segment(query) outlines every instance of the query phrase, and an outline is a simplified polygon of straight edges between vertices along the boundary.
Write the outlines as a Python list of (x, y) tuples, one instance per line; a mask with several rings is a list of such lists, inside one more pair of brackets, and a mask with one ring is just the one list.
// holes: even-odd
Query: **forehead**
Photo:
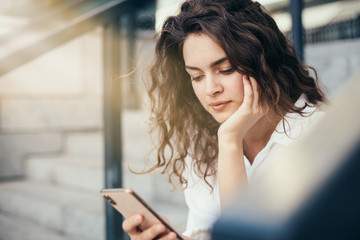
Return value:
[(183, 53), (185, 64), (187, 65), (200, 67), (201, 66), (209, 66), (213, 62), (227, 56), (221, 46), (206, 34), (190, 34), (184, 41), (183, 49)]

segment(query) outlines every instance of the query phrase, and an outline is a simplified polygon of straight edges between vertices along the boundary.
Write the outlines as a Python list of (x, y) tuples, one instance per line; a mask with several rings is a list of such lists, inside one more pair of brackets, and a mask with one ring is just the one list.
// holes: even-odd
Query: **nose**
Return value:
[(209, 96), (214, 96), (222, 92), (223, 91), (223, 87), (220, 80), (218, 76), (214, 75), (208, 75), (206, 78), (206, 94)]

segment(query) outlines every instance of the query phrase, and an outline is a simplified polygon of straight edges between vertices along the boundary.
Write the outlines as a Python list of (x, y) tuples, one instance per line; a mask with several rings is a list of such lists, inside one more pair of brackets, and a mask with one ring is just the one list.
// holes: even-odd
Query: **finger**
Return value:
[(257, 81), (255, 80), (256, 79), (250, 76), (250, 80), (253, 91), (253, 104), (252, 106), (254, 110), (258, 110), (260, 109), (259, 94), (259, 90)]
[(129, 234), (130, 235), (135, 233), (138, 232), (138, 228), (137, 227), (141, 224), (143, 220), (143, 216), (138, 214), (133, 216), (132, 216), (124, 220), (123, 225), (122, 223), (123, 230)]
[(166, 230), (165, 226), (161, 224), (156, 224), (154, 225), (142, 232), (142, 238), (140, 239), (153, 239), (162, 233), (164, 233)]
[(244, 97), (243, 104), (248, 107), (252, 107), (253, 101), (253, 91), (250, 80), (249, 80), (248, 76), (244, 75), (243, 76), (244, 93)]
[(170, 224), (169, 219), (163, 215), (161, 214), (159, 214), (160, 216), (166, 223)]
[(158, 239), (159, 240), (175, 240), (177, 239), (177, 235), (173, 232), (171, 232), (167, 234)]

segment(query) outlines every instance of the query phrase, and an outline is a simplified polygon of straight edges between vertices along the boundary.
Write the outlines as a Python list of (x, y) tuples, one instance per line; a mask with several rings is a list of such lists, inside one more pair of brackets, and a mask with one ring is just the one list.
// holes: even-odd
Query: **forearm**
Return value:
[(218, 131), (218, 142), (219, 146), (218, 153), (218, 176), (220, 195), (221, 207), (224, 208), (232, 200), (235, 195), (247, 182), (247, 178), (244, 160), (243, 142), (245, 135), (248, 135), (248, 131), (264, 116), (264, 109), (260, 106), (258, 86), (256, 80), (252, 77), (243, 76), (242, 78), (244, 86), (244, 99), (240, 106), (224, 123), (222, 123)]
[(236, 142), (219, 141), (218, 169), (218, 180), (219, 184), (220, 198), (221, 208), (223, 208), (231, 202), (235, 195), (243, 186), (247, 184), (247, 178), (244, 160), (242, 141), (238, 143)]

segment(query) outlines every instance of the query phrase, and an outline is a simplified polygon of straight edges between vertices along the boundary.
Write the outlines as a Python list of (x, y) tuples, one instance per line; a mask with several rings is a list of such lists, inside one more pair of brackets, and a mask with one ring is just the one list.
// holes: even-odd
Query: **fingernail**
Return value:
[(170, 240), (174, 240), (176, 237), (175, 233), (171, 232), (173, 233), (170, 233), (167, 239)]
[(141, 219), (140, 215), (136, 215), (135, 217), (134, 215), (134, 221), (137, 223), (141, 221)]
[(164, 230), (163, 226), (161, 225), (157, 225), (156, 227), (156, 231), (161, 232)]

